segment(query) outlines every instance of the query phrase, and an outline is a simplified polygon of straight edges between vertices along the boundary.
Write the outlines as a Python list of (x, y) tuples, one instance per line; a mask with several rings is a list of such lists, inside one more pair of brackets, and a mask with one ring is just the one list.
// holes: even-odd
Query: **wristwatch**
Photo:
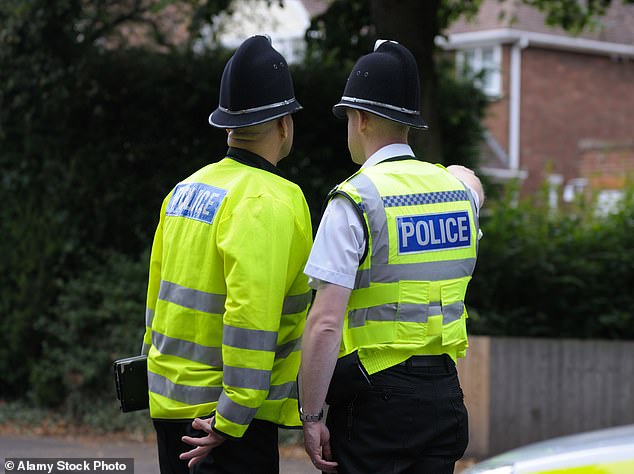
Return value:
[(300, 421), (305, 422), (316, 422), (320, 421), (323, 417), (323, 409), (318, 413), (320, 414), (306, 414), (304, 413), (302, 408), (300, 406), (299, 411), (299, 415)]

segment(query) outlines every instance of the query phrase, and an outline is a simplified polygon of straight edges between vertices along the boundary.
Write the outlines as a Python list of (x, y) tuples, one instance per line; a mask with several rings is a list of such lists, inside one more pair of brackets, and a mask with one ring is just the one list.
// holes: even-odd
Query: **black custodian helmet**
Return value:
[(372, 53), (362, 56), (355, 64), (349, 76), (341, 99), (333, 108), (334, 115), (339, 118), (346, 118), (345, 107), (367, 111), (387, 119), (420, 129), (428, 128), (420, 114), (420, 84), (417, 66), (415, 59), (409, 50), (395, 41), (378, 40)]
[(219, 107), (209, 115), (209, 122), (212, 126), (229, 129), (245, 127), (263, 123), (303, 109), (295, 98), (292, 78), (286, 61), (282, 55), (273, 48), (268, 37), (258, 35), (245, 40), (235, 52), (225, 66), (221, 80)]

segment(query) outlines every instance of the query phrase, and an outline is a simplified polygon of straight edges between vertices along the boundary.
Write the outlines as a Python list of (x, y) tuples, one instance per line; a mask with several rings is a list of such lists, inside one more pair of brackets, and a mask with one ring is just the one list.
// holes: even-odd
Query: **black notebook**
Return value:
[(149, 404), (147, 374), (147, 355), (141, 355), (117, 360), (113, 364), (117, 397), (120, 402), (120, 408), (122, 412), (129, 412), (148, 408)]

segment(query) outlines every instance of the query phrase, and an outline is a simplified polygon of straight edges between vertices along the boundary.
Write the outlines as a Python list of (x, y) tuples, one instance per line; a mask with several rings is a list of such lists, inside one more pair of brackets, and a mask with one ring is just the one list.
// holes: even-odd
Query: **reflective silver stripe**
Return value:
[[(222, 351), (220, 347), (213, 347), (200, 345), (193, 342), (169, 337), (153, 331), (152, 337), (153, 343), (162, 354), (171, 355), (198, 362), (217, 367), (222, 367)], [(281, 359), (286, 358), (292, 353), (301, 350), (301, 337), (285, 343), (275, 348), (266, 350), (275, 350), (275, 359)], [(150, 344), (143, 344), (141, 353), (146, 354), (149, 352)]]
[(465, 187), (465, 192), (471, 205), (472, 211), (476, 226), (476, 234), (479, 227), (478, 218), (477, 208), (476, 207), (474, 198), (472, 194), (469, 190), (464, 183), (460, 183)]
[(223, 384), (233, 387), (260, 390), (268, 390), (270, 386), (271, 371), (256, 369), (235, 367), (225, 365), (223, 369)]
[(371, 266), (379, 264), (387, 264), (389, 255), (389, 240), (387, 218), (381, 196), (374, 184), (367, 176), (362, 173), (350, 178), (350, 182), (357, 190), (362, 199), (365, 212), (368, 218), (369, 229), (371, 233), (372, 244), (371, 259)]
[[(442, 308), (440, 302), (432, 302), (434, 303), (430, 303), (427, 310), (428, 316), (432, 316), (441, 315), (443, 314)], [(408, 313), (413, 315), (414, 311), (413, 310)], [(444, 314), (443, 316), (443, 324), (444, 322)], [(417, 305), (413, 304), (415, 305), (413, 306), (419, 306)], [(401, 307), (399, 307), (400, 311)], [(407, 314), (407, 310), (405, 313)]]
[(213, 402), (218, 400), (222, 393), (222, 387), (198, 386), (191, 386), (176, 384), (172, 382), (167, 378), (155, 373), (148, 371), (148, 385), (149, 391), (186, 404), (191, 405)]
[(439, 281), (467, 277), (471, 275), (475, 267), (476, 262), (476, 258), (468, 258), (438, 262), (426, 262), (410, 264), (402, 264), (372, 265), (371, 269), (359, 270), (356, 275), (355, 288), (367, 288), (370, 284), (370, 279), (376, 283), (394, 283), (402, 280), (429, 281)]
[(284, 300), (282, 311), (282, 314), (290, 314), (299, 313), (305, 310), (310, 303), (312, 298), (312, 290), (303, 294), (297, 295), (287, 296)]
[(189, 288), (170, 282), (162, 280), (160, 285), (159, 294), (159, 299), (180, 305), (181, 306), (204, 312), (216, 314), (222, 314), (225, 310), (224, 306), (226, 295), (210, 293)]
[(480, 231), (479, 221), (479, 217), (477, 211), (473, 194), (472, 194), (464, 183), (461, 183), (464, 187), (470, 203), (472, 210), (474, 220), (475, 228), (475, 234), (476, 254), (478, 253), (479, 247), (479, 240), (478, 236)]
[(354, 310), (349, 312), (348, 317), (348, 327), (351, 328), (364, 326), (366, 321), (370, 320), (375, 321), (395, 321), (396, 317), (397, 309), (396, 303), (388, 304)]
[(251, 408), (240, 405), (234, 402), (223, 392), (218, 402), (217, 411), (222, 417), (234, 423), (241, 425), (248, 425), (257, 412), (257, 408)]
[(163, 354), (170, 355), (197, 362), (216, 367), (222, 367), (222, 351), (220, 347), (214, 347), (201, 345), (190, 341), (169, 337), (153, 330), (152, 335), (152, 344)]
[(348, 327), (352, 328), (364, 326), (366, 321), (391, 321), (425, 323), (428, 322), (428, 317), (442, 314), (443, 318), (443, 324), (447, 324), (459, 320), (464, 312), (464, 302), (458, 302), (442, 306), (437, 303), (423, 304), (403, 303), (399, 304), (393, 303), (354, 310), (349, 313), (348, 318)]
[(278, 102), (252, 108), (244, 109), (236, 111), (233, 111), (224, 107), (219, 106), (218, 109), (226, 113), (233, 115), (238, 115), (260, 111), (274, 108), (294, 103), (296, 100), (293, 96), (293, 98)]
[(140, 353), (144, 355), (147, 355), (149, 352), (151, 345), (146, 343), (142, 343), (141, 351)]
[(285, 343), (277, 347), (276, 352), (275, 359), (282, 359), (288, 357), (292, 353), (301, 350), (301, 342), (302, 338), (300, 337), (296, 339)]
[(279, 385), (274, 385), (270, 387), (269, 393), (266, 400), (281, 400), (289, 398), (296, 399), (298, 398), (297, 383), (294, 381)]
[(342, 96), (342, 101), (345, 100), (350, 102), (378, 106), (397, 111), (409, 114), (420, 115), (420, 111), (409, 109), (402, 107), (396, 106), (389, 104), (375, 101), (353, 97), (346, 96)]
[[(160, 285), (159, 294), (159, 299), (180, 305), (181, 306), (204, 312), (216, 314), (221, 314), (225, 312), (225, 307), (226, 295), (211, 293), (193, 289), (164, 280), (162, 280)], [(312, 291), (303, 294), (287, 296), (283, 303), (282, 314), (292, 314), (304, 311), (310, 302), (312, 297)], [(148, 311), (146, 308), (146, 324), (148, 316)], [(152, 319), (154, 313), (152, 310)]]
[[(240, 420), (243, 419), (248, 423), (257, 410), (241, 406), (231, 401), (223, 392), (222, 387), (210, 387), (190, 386), (175, 384), (165, 377), (152, 372), (148, 370), (148, 385), (149, 391), (186, 404), (193, 405), (212, 402), (219, 401), (218, 410), (222, 416), (234, 422), (242, 424)], [(295, 382), (289, 382), (284, 384), (272, 386), (268, 394), (267, 400), (282, 400), (288, 398), (297, 399), (297, 387)], [(240, 412), (242, 416), (246, 418), (240, 418)]]
[(443, 324), (448, 324), (455, 321), (461, 319), (465, 309), (464, 306), (464, 302), (455, 302), (455, 303), (444, 305), (442, 306)]
[(150, 309), (151, 308), (146, 307), (145, 316), (145, 323), (147, 327), (151, 327), (154, 316), (154, 310)]
[(405, 303), (398, 306), (397, 318), (399, 321), (410, 322), (428, 322), (428, 317), (433, 316), (442, 315), (443, 319), (443, 324), (448, 324), (461, 318), (464, 311), (464, 302), (457, 302), (442, 306), (438, 301), (429, 305)]
[(236, 348), (265, 351), (270, 351), (272, 352), (276, 350), (278, 332), (241, 328), (225, 325), (223, 328), (223, 345), (231, 346)]

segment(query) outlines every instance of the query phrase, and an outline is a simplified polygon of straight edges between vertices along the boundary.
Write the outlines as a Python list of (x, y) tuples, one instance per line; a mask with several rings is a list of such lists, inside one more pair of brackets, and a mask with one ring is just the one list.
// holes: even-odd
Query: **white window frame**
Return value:
[(605, 189), (599, 191), (597, 194), (597, 198), (595, 210), (595, 214), (602, 217), (618, 212), (619, 208), (621, 207), (621, 203), (625, 196), (625, 191), (622, 189)]
[[(456, 62), (458, 73), (462, 75), (466, 73), (468, 77), (474, 79), (475, 84), (479, 88), (490, 98), (499, 98), (502, 94), (502, 47), (498, 44), (464, 49), (456, 51)], [(485, 64), (484, 57), (485, 50), (492, 52), (492, 58), (489, 64)], [(483, 70), (485, 75), (484, 80), (476, 76), (480, 74)]]

